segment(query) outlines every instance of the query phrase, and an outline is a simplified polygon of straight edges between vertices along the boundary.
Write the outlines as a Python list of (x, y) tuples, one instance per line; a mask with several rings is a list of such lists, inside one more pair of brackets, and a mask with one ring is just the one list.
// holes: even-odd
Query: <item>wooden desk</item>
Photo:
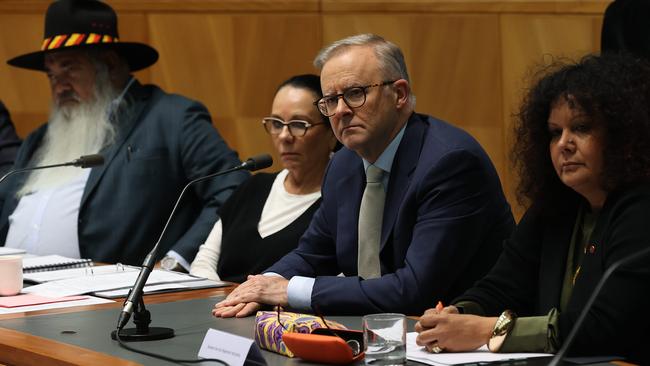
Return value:
[[(171, 363), (125, 350), (110, 338), (110, 333), (115, 327), (121, 306), (120, 301), (116, 303), (22, 314), (7, 315), (0, 318), (0, 364), (17, 365), (119, 365), (173, 365)], [(233, 287), (228, 288), (191, 291), (160, 295), (146, 296), (145, 303), (152, 316), (152, 326), (170, 327), (175, 330), (176, 337), (164, 340), (130, 343), (131, 347), (175, 358), (192, 359), (196, 357), (207, 330), (211, 328), (250, 338), (254, 337), (254, 317), (222, 319), (213, 317), (210, 312), (214, 304), (225, 296)], [(288, 366), (304, 364), (301, 360), (287, 357), (263, 350), (262, 354), (269, 366)], [(354, 329), (361, 329), (361, 318), (357, 316), (327, 317)]]
[[(171, 363), (134, 353), (121, 348), (109, 335), (117, 320), (122, 303), (118, 301), (114, 303), (58, 309), (28, 313), (0, 315), (0, 364), (37, 366), (50, 365), (171, 365)], [(146, 307), (152, 314), (152, 326), (162, 326), (174, 328), (177, 337), (166, 340), (131, 343), (136, 348), (172, 357), (189, 359), (196, 358), (201, 342), (208, 328), (213, 328), (251, 338), (254, 331), (254, 317), (239, 319), (220, 319), (212, 317), (210, 310), (214, 304), (232, 290), (234, 287), (199, 290), (145, 296)], [(266, 351), (261, 352), (270, 366), (278, 365), (287, 366), (304, 364), (301, 360), (285, 357)], [(353, 329), (360, 329), (360, 317), (329, 317)], [(533, 359), (525, 361), (518, 361), (517, 365), (535, 366), (545, 364), (549, 359)], [(73, 334), (61, 334), (68, 330), (74, 330)], [(417, 365), (409, 361), (406, 365)]]

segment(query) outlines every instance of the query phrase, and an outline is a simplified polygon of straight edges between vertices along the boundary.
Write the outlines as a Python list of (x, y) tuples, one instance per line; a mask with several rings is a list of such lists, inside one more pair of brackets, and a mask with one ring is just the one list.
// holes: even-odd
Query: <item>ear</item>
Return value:
[(123, 88), (128, 80), (129, 74), (129, 70), (128, 65), (124, 58), (114, 50), (107, 50), (101, 53), (101, 60), (106, 66), (108, 70), (110, 80), (113, 85), (117, 88)]
[(395, 92), (396, 96), (396, 105), (397, 109), (401, 109), (408, 105), (409, 101), (410, 91), (410, 87), (409, 82), (403, 79), (399, 79), (393, 84), (393, 88)]
[(118, 68), (122, 66), (121, 64), (122, 60), (116, 51), (112, 50), (107, 50), (102, 52), (100, 57), (107, 67), (109, 72), (112, 76)]

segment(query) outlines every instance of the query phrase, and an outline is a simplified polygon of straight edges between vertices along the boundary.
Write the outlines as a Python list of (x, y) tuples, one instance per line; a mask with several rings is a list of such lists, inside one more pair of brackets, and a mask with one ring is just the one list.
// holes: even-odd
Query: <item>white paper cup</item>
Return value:
[(22, 289), (23, 283), (22, 256), (10, 255), (0, 256), (0, 296), (11, 296), (19, 294)]

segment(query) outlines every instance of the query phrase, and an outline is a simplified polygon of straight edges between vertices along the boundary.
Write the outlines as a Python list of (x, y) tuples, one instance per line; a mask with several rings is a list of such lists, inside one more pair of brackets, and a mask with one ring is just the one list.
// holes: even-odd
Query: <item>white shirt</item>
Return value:
[[(298, 195), (287, 192), (284, 186), (284, 182), (288, 174), (288, 170), (284, 169), (276, 176), (263, 208), (258, 227), (259, 236), (264, 238), (274, 234), (287, 227), (304, 213), (321, 195), (320, 191), (303, 195)], [(199, 251), (191, 265), (190, 274), (215, 280), (219, 280), (216, 269), (220, 254), (223, 230), (221, 219), (219, 219), (210, 233), (204, 244), (200, 246)]]
[(9, 247), (25, 249), (27, 253), (39, 255), (56, 254), (72, 258), (80, 258), (80, 254), (78, 238), (78, 222), (79, 210), (86, 183), (90, 173), (90, 169), (84, 169), (79, 176), (67, 183), (57, 187), (44, 189), (23, 196), (12, 214), (8, 217), (9, 227), (5, 245)]

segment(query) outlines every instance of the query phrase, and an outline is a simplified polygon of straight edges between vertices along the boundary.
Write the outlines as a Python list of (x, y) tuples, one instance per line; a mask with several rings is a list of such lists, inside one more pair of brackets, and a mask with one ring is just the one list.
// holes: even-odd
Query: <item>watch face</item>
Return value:
[(161, 267), (164, 269), (168, 270), (172, 270), (177, 264), (177, 260), (171, 257), (166, 257), (161, 260)]

